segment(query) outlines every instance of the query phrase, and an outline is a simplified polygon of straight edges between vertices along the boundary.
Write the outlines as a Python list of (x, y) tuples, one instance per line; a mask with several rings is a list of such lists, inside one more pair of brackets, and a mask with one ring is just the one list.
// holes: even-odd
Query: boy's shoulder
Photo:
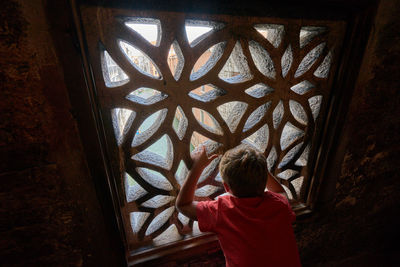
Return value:
[(281, 194), (269, 191), (264, 192), (265, 200), (269, 202), (270, 203), (272, 203), (277, 206), (281, 206), (286, 208), (291, 206), (290, 205), (288, 199), (283, 195)]
[(260, 204), (260, 201), (265, 204), (285, 207), (289, 206), (289, 203), (286, 197), (278, 193), (273, 192), (269, 191), (264, 192), (264, 193), (263, 197), (245, 198), (239, 198), (233, 195), (229, 194), (222, 195), (217, 198), (214, 202), (214, 203), (220, 207), (229, 207), (233, 208), (235, 206), (241, 206), (256, 205)]
[(273, 192), (271, 191), (266, 191), (265, 193), (264, 191), (264, 196), (268, 196), (272, 199), (276, 201), (279, 201), (284, 203), (288, 203), (288, 199), (282, 194)]

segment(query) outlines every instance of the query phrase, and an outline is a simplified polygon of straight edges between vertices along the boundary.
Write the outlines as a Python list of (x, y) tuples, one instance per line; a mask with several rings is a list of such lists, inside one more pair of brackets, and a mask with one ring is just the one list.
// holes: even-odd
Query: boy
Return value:
[[(177, 208), (181, 213), (194, 220), (198, 220), (200, 230), (204, 232), (213, 232), (217, 234), (222, 249), (226, 259), (226, 266), (301, 266), (292, 226), (295, 216), (284, 194), (284, 190), (269, 172), (264, 155), (248, 147), (243, 147), (229, 150), (222, 156), (219, 167), (225, 189), (229, 194), (212, 201), (197, 202), (193, 200), (195, 190), (198, 179), (203, 170), (217, 155), (207, 157), (204, 147), (192, 155), (194, 162), (186, 180), (179, 193), (176, 203)], [(269, 190), (264, 193), (265, 187)]]

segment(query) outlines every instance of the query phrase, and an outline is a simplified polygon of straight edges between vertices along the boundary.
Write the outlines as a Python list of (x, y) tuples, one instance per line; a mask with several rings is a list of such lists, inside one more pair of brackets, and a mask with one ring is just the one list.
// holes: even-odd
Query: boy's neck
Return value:
[(236, 198), (242, 199), (247, 198), (252, 198), (263, 197), (264, 195), (264, 191), (262, 194), (258, 194), (249, 196), (238, 196), (231, 192), (226, 192), (229, 194), (235, 197)]

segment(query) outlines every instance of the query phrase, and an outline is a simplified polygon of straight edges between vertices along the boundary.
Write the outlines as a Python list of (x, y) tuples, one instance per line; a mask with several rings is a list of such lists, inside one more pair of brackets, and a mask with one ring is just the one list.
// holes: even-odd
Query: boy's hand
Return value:
[(192, 169), (203, 169), (212, 161), (219, 156), (216, 154), (211, 155), (209, 158), (207, 156), (205, 147), (201, 145), (193, 151), (192, 150), (191, 156), (193, 163)]
[(188, 176), (181, 189), (177, 197), (176, 206), (179, 211), (186, 216), (193, 220), (197, 220), (196, 210), (197, 202), (193, 200), (194, 198), (194, 194), (197, 182), (204, 168), (213, 160), (219, 155), (215, 154), (208, 158), (206, 152), (205, 147), (201, 146), (196, 149), (191, 153), (191, 157), (193, 161), (193, 165), (189, 172)]

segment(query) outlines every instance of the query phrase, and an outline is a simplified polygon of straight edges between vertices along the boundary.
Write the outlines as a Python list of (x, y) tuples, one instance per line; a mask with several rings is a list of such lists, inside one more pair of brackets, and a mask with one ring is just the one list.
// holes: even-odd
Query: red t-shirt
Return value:
[(222, 249), (225, 255), (226, 261), (226, 266), (230, 267), (237, 266), (286, 266), (290, 267), (301, 266), (296, 242), (292, 226), (295, 216), (286, 198), (278, 194), (267, 191), (263, 197), (245, 198), (238, 198), (231, 195), (227, 195), (220, 197), (216, 200), (210, 201), (199, 202), (196, 209), (199, 227), (202, 232), (213, 232), (217, 234)]

